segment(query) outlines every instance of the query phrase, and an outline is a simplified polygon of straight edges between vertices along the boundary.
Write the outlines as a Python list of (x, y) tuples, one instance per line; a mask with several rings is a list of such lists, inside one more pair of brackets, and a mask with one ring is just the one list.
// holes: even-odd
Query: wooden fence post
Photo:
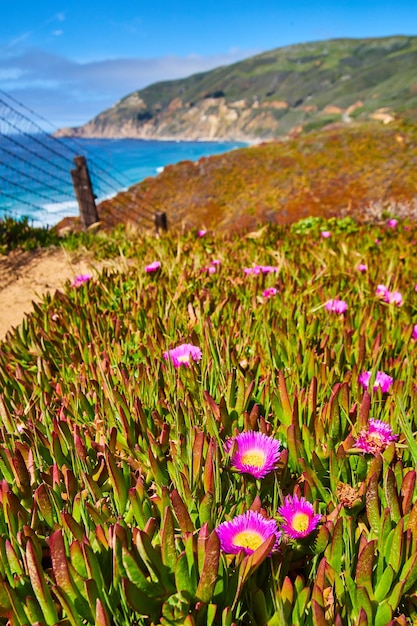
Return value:
[(167, 216), (165, 212), (156, 212), (154, 215), (154, 221), (157, 235), (158, 234), (160, 229), (166, 232), (168, 229), (168, 225)]
[(88, 169), (86, 160), (84, 156), (78, 156), (73, 159), (76, 166), (76, 168), (71, 171), (72, 180), (79, 207), (81, 221), (84, 229), (99, 221), (97, 209), (95, 202), (95, 196), (93, 192), (92, 185)]

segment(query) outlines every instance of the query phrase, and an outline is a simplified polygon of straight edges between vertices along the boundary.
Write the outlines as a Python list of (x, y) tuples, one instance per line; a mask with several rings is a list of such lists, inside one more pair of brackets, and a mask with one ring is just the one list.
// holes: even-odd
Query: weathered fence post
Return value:
[(86, 160), (84, 156), (76, 156), (73, 160), (77, 168), (72, 170), (71, 171), (72, 180), (79, 207), (81, 221), (84, 229), (99, 221), (97, 209), (95, 202), (95, 196), (93, 192), (92, 185), (88, 169)]
[(154, 215), (154, 221), (157, 235), (158, 234), (160, 229), (166, 232), (168, 229), (168, 225), (167, 216), (165, 212), (156, 212)]

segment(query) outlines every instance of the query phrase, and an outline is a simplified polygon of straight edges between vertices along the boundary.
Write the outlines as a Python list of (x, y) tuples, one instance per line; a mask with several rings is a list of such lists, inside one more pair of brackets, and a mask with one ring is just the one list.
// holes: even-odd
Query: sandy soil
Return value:
[(5, 338), (7, 331), (17, 326), (23, 319), (25, 314), (33, 310), (33, 301), (39, 301), (47, 291), (54, 293), (56, 289), (62, 288), (67, 280), (72, 280), (76, 275), (84, 273), (95, 273), (102, 269), (103, 263), (98, 263), (86, 254), (72, 254), (59, 248), (25, 252), (21, 251), (13, 252), (6, 256), (0, 256), (0, 340)]

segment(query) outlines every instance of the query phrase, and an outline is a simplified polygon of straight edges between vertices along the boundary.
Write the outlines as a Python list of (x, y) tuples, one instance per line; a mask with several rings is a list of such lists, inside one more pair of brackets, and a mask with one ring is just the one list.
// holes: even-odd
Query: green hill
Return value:
[(130, 94), (83, 126), (72, 129), (61, 129), (60, 135), (155, 138), (260, 140), (320, 128), (335, 122), (350, 123), (352, 119), (364, 119), (375, 118), (387, 123), (395, 116), (417, 121), (417, 38), (403, 35), (377, 39), (342, 39), (300, 44), (279, 48), (215, 70), (193, 75), (185, 79), (156, 83)]

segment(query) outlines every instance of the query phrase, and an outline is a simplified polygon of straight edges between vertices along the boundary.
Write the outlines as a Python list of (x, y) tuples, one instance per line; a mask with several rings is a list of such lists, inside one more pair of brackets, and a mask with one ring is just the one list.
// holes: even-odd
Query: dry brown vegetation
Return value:
[[(270, 142), (233, 151), (223, 155), (204, 158), (195, 163), (187, 161), (168, 167), (157, 177), (149, 178), (115, 198), (100, 204), (99, 213), (104, 226), (113, 226), (121, 221), (139, 222), (142, 211), (166, 211), (171, 227), (242, 228), (251, 228), (266, 222), (282, 224), (291, 223), (307, 216), (342, 216), (363, 217), (366, 212), (376, 206), (383, 210), (398, 206), (411, 208), (416, 196), (417, 134), (415, 127), (399, 122), (385, 126), (380, 124), (354, 125), (348, 128), (334, 127), (286, 141)], [(120, 211), (120, 200), (130, 208)]]

